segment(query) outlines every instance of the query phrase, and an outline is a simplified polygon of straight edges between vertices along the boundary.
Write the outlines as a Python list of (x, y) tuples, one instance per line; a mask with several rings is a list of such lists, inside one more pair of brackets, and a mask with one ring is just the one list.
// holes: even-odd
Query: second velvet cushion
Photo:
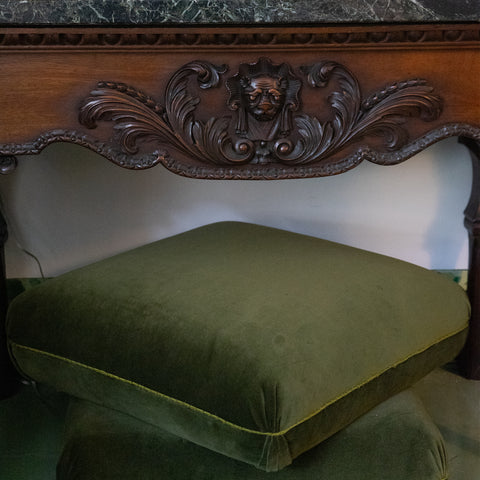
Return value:
[(55, 278), (17, 297), (9, 310), (8, 333), (13, 360), (24, 375), (80, 398), (122, 411), (205, 447), (272, 472), (290, 464), (294, 458), (324, 440), (385, 399), (408, 386), (458, 353), (465, 339), (470, 307), (463, 291), (452, 282), (434, 273), (401, 261), (319, 239), (254, 225), (228, 222), (210, 225), (142, 247)]

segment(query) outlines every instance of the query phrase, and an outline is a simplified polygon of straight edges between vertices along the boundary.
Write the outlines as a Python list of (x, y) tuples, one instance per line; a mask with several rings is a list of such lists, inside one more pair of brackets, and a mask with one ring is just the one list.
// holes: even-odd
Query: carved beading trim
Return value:
[(115, 144), (108, 144), (97, 140), (91, 136), (77, 131), (60, 129), (56, 129), (43, 134), (31, 142), (22, 144), (0, 144), (0, 155), (24, 155), (39, 154), (45, 148), (53, 143), (62, 142), (78, 145), (89, 149), (102, 156), (113, 163), (123, 168), (141, 170), (150, 168), (158, 164), (161, 159), (161, 154), (157, 152), (149, 154), (136, 156), (128, 155), (117, 148)]
[(423, 44), (427, 45), (462, 44), (480, 42), (480, 29), (478, 24), (468, 24), (438, 26), (434, 29), (427, 26), (380, 26), (343, 29), (339, 26), (335, 29), (307, 28), (270, 27), (245, 29), (240, 31), (226, 28), (212, 28), (197, 32), (193, 26), (187, 30), (168, 28), (149, 28), (137, 29), (135, 33), (130, 30), (97, 28), (86, 31), (79, 28), (47, 29), (43, 31), (39, 29), (18, 29), (12, 28), (0, 30), (0, 49), (64, 48), (87, 49), (96, 48), (119, 49), (178, 47), (182, 48), (209, 47), (240, 47), (259, 46), (285, 48), (303, 46), (333, 46), (337, 45), (362, 46), (389, 45), (396, 44), (405, 46)]
[(450, 137), (465, 137), (480, 141), (480, 128), (476, 128), (466, 124), (456, 123), (451, 123), (433, 130), (395, 152), (388, 152), (384, 153), (376, 151), (367, 146), (359, 147), (357, 151), (334, 163), (316, 164), (305, 166), (283, 167), (268, 165), (255, 165), (242, 168), (215, 168), (182, 164), (171, 157), (165, 157), (161, 159), (161, 163), (172, 172), (183, 176), (204, 179), (260, 180), (293, 179), (331, 176), (344, 173), (358, 166), (362, 161), (366, 161), (385, 166), (402, 163), (435, 143)]
[(187, 165), (173, 158), (165, 152), (157, 151), (147, 155), (126, 155), (114, 146), (97, 141), (92, 137), (79, 132), (64, 130), (54, 130), (43, 135), (31, 143), (23, 144), (0, 144), (0, 155), (21, 155), (38, 154), (49, 145), (55, 142), (65, 142), (85, 147), (99, 154), (116, 165), (129, 169), (142, 170), (161, 164), (174, 173), (188, 177), (203, 179), (273, 180), (317, 177), (337, 175), (352, 169), (365, 160), (380, 165), (395, 165), (403, 162), (439, 141), (451, 137), (466, 137), (480, 142), (480, 129), (467, 124), (457, 123), (450, 123), (438, 128), (434, 129), (418, 139), (410, 143), (397, 151), (384, 153), (378, 152), (368, 147), (360, 147), (357, 151), (337, 162), (325, 165), (290, 166), (268, 165), (249, 165), (230, 167), (223, 167), (204, 165)]

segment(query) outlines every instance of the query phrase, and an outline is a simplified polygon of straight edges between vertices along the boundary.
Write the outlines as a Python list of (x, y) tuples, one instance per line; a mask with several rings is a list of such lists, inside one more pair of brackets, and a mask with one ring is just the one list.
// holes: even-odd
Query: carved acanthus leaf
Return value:
[(90, 128), (95, 128), (99, 120), (113, 121), (118, 141), (125, 153), (134, 154), (138, 152), (137, 141), (141, 138), (146, 138), (156, 140), (160, 143), (165, 143), (177, 147), (181, 147), (170, 127), (163, 119), (163, 109), (152, 102), (144, 102), (138, 92), (123, 85), (111, 82), (100, 82), (95, 90), (91, 94), (80, 111), (79, 122)]
[(292, 165), (307, 165), (323, 161), (347, 146), (367, 136), (382, 136), (387, 151), (394, 151), (406, 144), (409, 138), (407, 119), (415, 116), (426, 122), (438, 118), (442, 109), (442, 102), (425, 80), (412, 80), (394, 83), (363, 100), (358, 80), (347, 68), (333, 61), (325, 61), (300, 68), (300, 72), (306, 79), (306, 85), (316, 89), (329, 88), (328, 102), (331, 111), (329, 120), (323, 121), (303, 113), (293, 114), (300, 106), (299, 94), (301, 82), (288, 64), (272, 64), (269, 59), (262, 58), (255, 64), (241, 64), (239, 73), (224, 83), (230, 93), (228, 104), (238, 117), (235, 125), (230, 117), (211, 118), (206, 121), (197, 120), (194, 115), (201, 104), (200, 98), (191, 92), (191, 80), (196, 79), (200, 88), (207, 89), (218, 87), (227, 68), (204, 61), (191, 62), (180, 69), (172, 76), (166, 88), (164, 106), (160, 105), (152, 98), (133, 88), (120, 83), (100, 82), (80, 110), (80, 122), (90, 128), (94, 128), (99, 120), (113, 121), (118, 143), (126, 154), (138, 153), (140, 140), (152, 140), (165, 148), (172, 148), (203, 165), (239, 165), (249, 163), (262, 163)]
[(360, 88), (355, 78), (345, 67), (333, 62), (324, 62), (303, 68), (311, 87), (323, 88), (336, 79), (340, 88), (332, 93), (328, 99), (334, 112), (334, 120), (322, 124), (318, 119), (304, 115), (296, 118), (300, 136), (302, 137), (293, 150), (286, 155), (279, 156), (284, 163), (307, 164), (333, 154), (348, 144), (368, 135), (378, 135), (383, 137), (385, 146), (389, 150), (395, 150), (406, 144), (409, 138), (408, 131), (404, 125), (408, 117), (417, 116), (426, 121), (431, 121), (441, 115), (442, 103), (439, 97), (431, 94), (432, 90), (424, 80), (412, 80), (394, 84), (377, 93), (362, 103)]

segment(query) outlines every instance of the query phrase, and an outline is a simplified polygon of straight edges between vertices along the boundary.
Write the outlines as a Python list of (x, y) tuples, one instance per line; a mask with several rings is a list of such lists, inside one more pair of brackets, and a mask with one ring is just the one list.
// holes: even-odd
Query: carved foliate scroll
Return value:
[[(382, 137), (384, 151), (396, 151), (409, 142), (408, 119), (413, 116), (425, 121), (437, 120), (442, 110), (442, 102), (425, 80), (417, 79), (395, 82), (364, 99), (358, 80), (346, 67), (333, 61), (324, 61), (294, 69), (286, 63), (276, 64), (266, 58), (260, 58), (257, 63), (240, 65), (236, 74), (227, 76), (228, 66), (217, 66), (205, 61), (192, 62), (177, 70), (168, 83), (162, 104), (135, 88), (116, 82), (101, 82), (81, 106), (79, 120), (86, 127), (95, 128), (99, 120), (113, 122), (116, 140), (125, 155), (136, 155), (144, 141), (158, 145), (157, 159), (176, 172), (191, 176), (234, 177), (235, 167), (243, 173), (237, 178), (255, 178), (266, 175), (258, 172), (273, 168), (285, 173), (294, 170), (299, 177), (303, 168), (305, 175), (331, 175), (351, 168), (364, 158), (361, 151), (345, 160), (329, 162), (330, 157), (362, 139), (370, 137)], [(233, 116), (219, 116), (201, 120), (202, 102), (193, 82), (201, 89), (220, 88), (224, 92), (228, 108), (233, 111)], [(328, 121), (302, 112), (302, 90), (314, 89), (324, 96), (329, 110)], [(186, 165), (174, 158), (176, 152), (194, 163)], [(373, 154), (370, 160), (385, 164)]]

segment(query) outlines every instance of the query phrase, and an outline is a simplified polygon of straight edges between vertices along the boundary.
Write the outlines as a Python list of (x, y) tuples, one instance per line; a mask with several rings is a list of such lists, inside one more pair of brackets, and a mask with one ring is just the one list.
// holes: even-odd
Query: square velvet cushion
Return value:
[(132, 415), (179, 437), (267, 471), (281, 470), (299, 455), (317, 445), (390, 396), (401, 391), (438, 366), (454, 358), (465, 342), (470, 306), (463, 290), (441, 275), (395, 259), (311, 237), (250, 224), (227, 222), (202, 227), (116, 256), (50, 280), (18, 296), (9, 308), (8, 332), (11, 355), (19, 370), (26, 376), (70, 395)]
[[(67, 416), (64, 446), (57, 468), (57, 480), (156, 480), (160, 479), (177, 480), (271, 480), (272, 474), (261, 471), (251, 466), (208, 450), (124, 414), (75, 398), (71, 403)], [(444, 444), (440, 433), (424, 409), (420, 401), (409, 391), (404, 391), (382, 403), (338, 433), (303, 455), (292, 464), (273, 476), (277, 480), (444, 480), (448, 479)]]

